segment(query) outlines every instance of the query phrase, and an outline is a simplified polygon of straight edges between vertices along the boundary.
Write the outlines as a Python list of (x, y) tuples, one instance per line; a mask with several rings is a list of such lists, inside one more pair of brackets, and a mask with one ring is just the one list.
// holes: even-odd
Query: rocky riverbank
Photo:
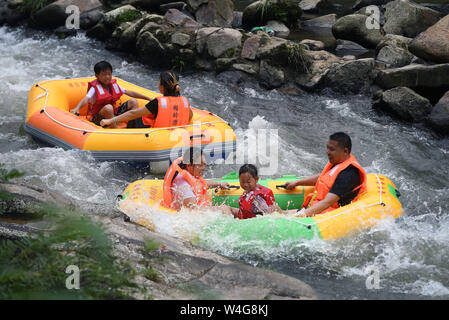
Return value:
[[(373, 97), (373, 107), (385, 111), (406, 121), (426, 123), (440, 133), (449, 133), (449, 107), (448, 103), (449, 81), (445, 71), (449, 68), (449, 6), (420, 5), (408, 0), (356, 0), (349, 15), (336, 16), (337, 6), (328, 0), (256, 0), (240, 12), (235, 11), (232, 0), (131, 0), (125, 1), (101, 0), (49, 0), (40, 8), (25, 0), (3, 0), (0, 5), (0, 24), (16, 25), (24, 22), (34, 28), (51, 30), (60, 37), (75, 36), (78, 29), (66, 28), (77, 22), (68, 6), (75, 5), (79, 11), (79, 28), (87, 31), (85, 35), (105, 42), (108, 49), (122, 51), (153, 67), (175, 69), (181, 72), (189, 70), (212, 72), (224, 75), (224, 79), (238, 85), (254, 79), (263, 87), (269, 89), (277, 88), (290, 93), (318, 92), (326, 88), (342, 94), (367, 94)], [(329, 30), (337, 40), (337, 47), (330, 47), (317, 39), (289, 40), (289, 32), (302, 29)], [(357, 59), (355, 55), (341, 55), (347, 48), (350, 52), (374, 50), (373, 57)]]
[[(124, 222), (120, 212), (104, 212), (101, 206), (71, 199), (57, 193), (28, 185), (6, 183), (0, 185), (0, 192), (7, 192), (12, 196), (5, 198), (0, 196), (0, 212), (9, 216), (33, 215), (44, 205), (50, 204), (83, 212), (104, 229), (112, 245), (113, 252), (116, 259), (129, 263), (136, 274), (129, 280), (137, 285), (140, 290), (131, 295), (132, 298), (141, 299), (148, 297), (155, 299), (221, 299), (227, 300), (238, 299), (250, 300), (263, 299), (316, 299), (313, 289), (300, 280), (268, 270), (257, 268), (234, 261), (222, 256), (202, 249), (186, 241), (153, 232), (141, 226)], [(8, 239), (14, 241), (35, 236), (40, 233), (47, 232), (53, 227), (47, 225), (42, 228), (42, 221), (38, 223), (19, 224), (8, 222), (4, 218), (0, 220), (0, 240)], [(142, 248), (148, 249), (148, 242), (153, 248), (149, 251)], [(64, 270), (60, 269), (62, 276), (64, 278)], [(41, 288), (31, 288), (37, 291)]]

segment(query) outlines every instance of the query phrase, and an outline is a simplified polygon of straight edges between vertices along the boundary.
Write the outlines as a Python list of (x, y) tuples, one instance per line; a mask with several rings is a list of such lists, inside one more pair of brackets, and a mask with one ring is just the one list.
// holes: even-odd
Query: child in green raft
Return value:
[(259, 180), (257, 167), (251, 164), (244, 164), (239, 170), (239, 179), (240, 185), (244, 191), (239, 200), (239, 208), (231, 208), (231, 211), (235, 218), (242, 219), (247, 219), (256, 217), (256, 215), (261, 215), (265, 213), (271, 213), (275, 211), (282, 212), (282, 211), (276, 203), (273, 192), (272, 190), (256, 183)]

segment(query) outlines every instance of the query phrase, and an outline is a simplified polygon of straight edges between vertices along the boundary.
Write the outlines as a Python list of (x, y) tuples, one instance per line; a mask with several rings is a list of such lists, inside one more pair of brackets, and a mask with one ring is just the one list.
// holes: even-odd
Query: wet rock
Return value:
[(409, 45), (409, 49), (412, 53), (421, 58), (437, 62), (449, 62), (449, 15), (447, 15), (434, 25), (429, 28), (425, 31), (419, 34)]
[(300, 21), (303, 27), (308, 27), (331, 28), (336, 21), (336, 14), (330, 14), (307, 20)]
[(278, 37), (286, 37), (290, 34), (290, 30), (282, 23), (277, 21), (268, 21), (266, 25), (266, 26), (274, 31), (274, 34)]
[(449, 134), (449, 90), (438, 102), (433, 108), (429, 117), (428, 118), (428, 123), (437, 131), (444, 134)]
[(412, 122), (418, 122), (424, 120), (427, 115), (431, 112), (432, 106), (428, 99), (421, 96), (409, 88), (405, 87), (397, 87), (383, 92), (379, 100), (374, 103), (372, 107), (382, 109), (394, 114), (404, 120)]
[(172, 3), (176, 1), (177, 0), (130, 0), (126, 2), (130, 2), (129, 3), (134, 6), (137, 6), (141, 8), (153, 11), (159, 9), (161, 5), (164, 5)]
[(408, 45), (413, 39), (395, 35), (386, 35), (385, 39), (380, 43), (376, 49), (377, 53), (376, 60), (385, 63), (387, 67), (392, 67), (392, 68), (405, 66), (411, 63), (414, 57), (414, 56), (408, 49)]
[(395, 34), (413, 38), (431, 26), (438, 22), (440, 18), (440, 13), (436, 11), (407, 0), (394, 0), (396, 1), (390, 2), (386, 5), (385, 16), (386, 22), (383, 28), (387, 34)]
[(59, 0), (52, 3), (37, 11), (32, 17), (33, 25), (40, 28), (55, 28), (64, 25), (66, 22), (66, 20), (70, 13), (66, 13), (66, 8), (71, 5), (78, 6), (80, 14), (93, 10), (97, 9), (102, 7), (102, 3), (98, 0)]
[(277, 88), (283, 85), (285, 81), (285, 79), (284, 72), (280, 69), (270, 65), (264, 60), (261, 60), (260, 62), (259, 77), (261, 86), (262, 86), (269, 89)]
[(104, 41), (110, 38), (113, 32), (113, 30), (111, 30), (110, 26), (106, 25), (106, 24), (103, 20), (99, 22), (94, 26), (86, 31), (86, 35), (91, 38), (94, 38), (98, 40)]
[(254, 35), (245, 40), (244, 44), (243, 45), (241, 53), (241, 57), (245, 59), (254, 60), (256, 59), (256, 55), (260, 46), (260, 44), (261, 36), (257, 35)]
[(259, 71), (256, 65), (254, 64), (238, 64), (236, 63), (232, 65), (232, 68), (239, 71), (242, 71), (251, 75), (256, 75), (258, 72)]
[(337, 43), (336, 50), (335, 48), (336, 53), (340, 56), (348, 55), (352, 55), (359, 56), (364, 54), (368, 52), (370, 50), (368, 50), (364, 47), (354, 42), (348, 40), (344, 40), (338, 39), (336, 43)]
[(203, 58), (197, 56), (195, 60), (195, 68), (199, 70), (208, 71), (213, 71), (214, 67), (211, 61), (207, 59), (203, 59)]
[(383, 35), (380, 29), (368, 29), (366, 25), (367, 25), (367, 18), (365, 15), (355, 14), (351, 14), (338, 19), (335, 23), (332, 28), (332, 32), (336, 39), (340, 39), (349, 40), (357, 43), (367, 48), (375, 48), (383, 39)]
[(64, 39), (68, 37), (76, 36), (77, 34), (77, 30), (72, 28), (73, 29), (69, 29), (64, 26), (60, 26), (54, 30), (54, 34), (60, 39)]
[(298, 24), (298, 20), (302, 14), (302, 10), (295, 1), (289, 0), (280, 0), (276, 1), (270, 0), (260, 0), (251, 4), (244, 9), (243, 14), (242, 22), (245, 27), (256, 27), (265, 25), (270, 20), (280, 21), (290, 28), (296, 28)]
[(139, 57), (146, 63), (150, 65), (162, 65), (166, 66), (169, 65), (169, 58), (166, 54), (165, 49), (162, 43), (149, 31), (146, 31), (138, 35), (136, 46)]
[(162, 13), (163, 14), (164, 14), (170, 9), (176, 9), (182, 12), (186, 12), (187, 10), (187, 5), (185, 2), (181, 2), (177, 1), (179, 2), (172, 2), (165, 4), (160, 5), (159, 8)]
[[(104, 14), (104, 23), (109, 26), (113, 29), (119, 25), (124, 22), (127, 22), (141, 18), (141, 13), (134, 7), (130, 5), (125, 5), (120, 7), (113, 10), (109, 11)], [(126, 17), (123, 16), (126, 15)]]
[(164, 17), (166, 22), (167, 22), (176, 27), (180, 28), (193, 29), (197, 29), (201, 27), (201, 25), (197, 22), (187, 15), (176, 9), (169, 9), (166, 13)]
[(384, 5), (385, 4), (394, 0), (356, 0), (352, 8), (352, 10), (356, 11), (364, 7), (373, 5), (378, 6)]
[(187, 45), (190, 42), (191, 36), (187, 34), (179, 32), (175, 32), (171, 37), (171, 43), (176, 44), (183, 47)]
[(314, 90), (317, 86), (321, 79), (324, 74), (331, 68), (344, 63), (344, 60), (324, 50), (320, 51), (311, 51), (305, 50), (305, 54), (309, 62), (307, 68), (307, 72), (303, 73), (298, 73), (295, 82), (302, 88), (308, 90)]
[(205, 4), (207, 4), (209, 0), (186, 0), (187, 4), (191, 7), (194, 12), (202, 5)]
[(232, 29), (228, 28), (203, 28), (198, 31), (197, 36), (197, 51), (200, 53), (204, 51), (208, 53), (208, 55), (214, 58), (225, 57), (231, 57), (235, 55), (239, 51), (241, 46), (242, 34), (237, 30)]
[(203, 4), (199, 6), (195, 13), (196, 20), (201, 24), (208, 26), (231, 27), (234, 19), (234, 5), (232, 0), (208, 0), (208, 2)]
[(0, 26), (6, 24), (11, 26), (15, 26), (19, 24), (22, 20), (26, 18), (26, 15), (22, 10), (18, 9), (22, 2), (21, 0), (11, 1), (12, 0), (8, 1), (4, 0), (0, 2)]
[(95, 9), (88, 12), (86, 12), (80, 15), (80, 27), (85, 30), (89, 29), (96, 25), (102, 18), (103, 20), (104, 15), (103, 11), (99, 9)]
[[(150, 293), (156, 299), (242, 299), (246, 300), (263, 299), (316, 299), (316, 294), (310, 286), (300, 280), (265, 269), (261, 269), (233, 261), (225, 257), (198, 247), (189, 242), (151, 231), (139, 225), (124, 222), (122, 217), (112, 217), (104, 211), (105, 205), (100, 205), (88, 216), (102, 226), (111, 240), (113, 247), (114, 256), (126, 261), (137, 271), (144, 269), (148, 264), (148, 259), (142, 253), (145, 242), (150, 241), (160, 244), (159, 248), (149, 253), (152, 258), (150, 262), (151, 268), (163, 279), (151, 281), (139, 275), (132, 279), (146, 294)], [(24, 207), (30, 207), (47, 201), (65, 207), (77, 208), (83, 210), (79, 205), (82, 201), (76, 201), (52, 192), (31, 186), (4, 184), (0, 184), (0, 190), (7, 190), (28, 205)], [(21, 226), (10, 223), (0, 222), (0, 238), (13, 240), (32, 236), (36, 233), (35, 229), (27, 225)], [(146, 296), (137, 294), (135, 299), (142, 299)]]
[(381, 70), (378, 74), (376, 81), (383, 89), (390, 89), (396, 87), (408, 87), (413, 89), (417, 88), (426, 89), (438, 89), (446, 91), (449, 90), (449, 79), (447, 75), (449, 74), (449, 63), (445, 64), (433, 65), (426, 65), (416, 64), (405, 66), (400, 68), (396, 68)]
[(375, 65), (375, 60), (371, 58), (362, 59), (346, 62), (340, 65), (335, 66), (331, 68), (324, 74), (320, 80), (319, 87), (322, 88), (329, 88), (336, 92), (344, 94), (355, 94), (368, 92), (371, 85), (375, 77), (375, 73), (374, 69)]
[[(117, 47), (126, 51), (131, 51), (135, 49), (135, 46), (139, 32), (150, 22), (153, 20), (152, 15), (146, 15), (134, 23), (129, 23), (129, 27), (125, 28), (123, 32), (121, 32), (120, 36), (114, 36), (116, 34), (115, 30), (112, 38), (117, 43)], [(120, 28), (119, 26), (116, 30)]]
[(320, 12), (324, 9), (331, 9), (333, 6), (330, 0), (303, 0), (299, 3), (299, 7), (305, 12), (315, 13)]
[(303, 40), (299, 43), (306, 46), (308, 50), (317, 51), (323, 50), (325, 49), (325, 45), (322, 41), (307, 39)]

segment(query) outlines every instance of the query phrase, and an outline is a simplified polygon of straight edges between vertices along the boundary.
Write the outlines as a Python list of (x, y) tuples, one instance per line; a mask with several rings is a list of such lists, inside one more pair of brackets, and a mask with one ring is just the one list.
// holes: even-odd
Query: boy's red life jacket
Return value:
[(145, 125), (155, 128), (168, 127), (188, 125), (189, 121), (190, 111), (188, 100), (183, 96), (160, 96), (156, 98), (158, 101), (158, 112), (155, 120), (153, 115), (147, 115), (142, 117), (142, 120)]
[(239, 209), (240, 207), (239, 213), (237, 217), (241, 219), (255, 218), (257, 214), (264, 214), (261, 212), (252, 212), (252, 209), (254, 201), (257, 196), (261, 196), (266, 202), (268, 206), (272, 206), (275, 203), (273, 191), (270, 189), (260, 185), (256, 185), (259, 189), (251, 192), (248, 197), (246, 192), (241, 195), (239, 199)]
[(97, 79), (96, 79), (88, 83), (87, 93), (92, 86), (95, 90), (95, 102), (89, 106), (89, 113), (91, 117), (95, 116), (105, 105), (110, 104), (114, 107), (114, 115), (117, 111), (116, 103), (124, 93), (120, 88), (120, 87), (117, 83), (116, 79), (112, 79), (109, 85), (109, 91), (105, 89)]
[(172, 184), (175, 177), (176, 172), (182, 175), (192, 188), (193, 191), (197, 200), (197, 205), (201, 207), (207, 207), (211, 205), (209, 197), (207, 184), (203, 177), (195, 177), (190, 174), (187, 170), (184, 170), (179, 167), (179, 163), (183, 160), (183, 157), (180, 157), (173, 162), (167, 171), (164, 178), (163, 189), (163, 199), (162, 203), (161, 203), (164, 207), (174, 209), (173, 202)]
[[(361, 166), (356, 159), (351, 153), (350, 157), (345, 161), (334, 166), (329, 162), (327, 164), (320, 175), (315, 185), (315, 189), (314, 193), (308, 195), (314, 197), (311, 201), (310, 206), (312, 206), (316, 203), (324, 199), (331, 189), (341, 171), (345, 169), (350, 165), (352, 165), (358, 169), (360, 177), (361, 184), (352, 191), (359, 190), (357, 196), (352, 200), (354, 201), (363, 193), (366, 191), (367, 185), (367, 178), (365, 170)], [(337, 200), (331, 207), (320, 213), (324, 213), (336, 209), (340, 207)], [(310, 201), (310, 198), (303, 203), (306, 205), (306, 201)]]

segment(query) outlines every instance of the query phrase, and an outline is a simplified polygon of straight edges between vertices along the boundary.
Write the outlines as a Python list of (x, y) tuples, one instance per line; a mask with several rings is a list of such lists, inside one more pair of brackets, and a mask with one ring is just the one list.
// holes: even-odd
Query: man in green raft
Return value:
[(288, 212), (300, 217), (311, 217), (315, 215), (327, 212), (348, 204), (357, 199), (359, 195), (366, 191), (366, 173), (351, 152), (352, 144), (350, 137), (346, 133), (338, 132), (331, 135), (328, 142), (326, 151), (329, 161), (321, 173), (299, 180), (286, 183), (286, 190), (291, 190), (298, 186), (315, 186), (315, 190), (304, 200), (303, 208), (297, 211), (291, 210)]

